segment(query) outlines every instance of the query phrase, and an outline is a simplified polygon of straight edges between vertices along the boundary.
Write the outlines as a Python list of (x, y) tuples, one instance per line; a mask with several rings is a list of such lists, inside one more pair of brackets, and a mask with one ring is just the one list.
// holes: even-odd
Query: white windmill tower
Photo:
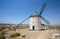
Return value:
[(34, 14), (30, 16), (30, 30), (40, 30), (41, 26), (40, 28), (41, 24), (41, 20), (39, 19), (41, 19), (39, 14), (36, 12)]
[(44, 3), (41, 10), (39, 14), (37, 12), (34, 14), (30, 16), (24, 20), (19, 24), (17, 25), (19, 25), (25, 21), (26, 20), (30, 18), (30, 24), (29, 29), (32, 30), (41, 30), (42, 28), (41, 23), (41, 19), (43, 19), (48, 25), (49, 23), (46, 19), (41, 16), (44, 9), (46, 5), (46, 3)]

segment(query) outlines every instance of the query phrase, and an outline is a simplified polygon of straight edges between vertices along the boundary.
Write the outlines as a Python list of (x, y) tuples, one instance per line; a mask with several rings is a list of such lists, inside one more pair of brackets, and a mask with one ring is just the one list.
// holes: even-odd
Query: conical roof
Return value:
[(39, 13), (35, 12), (32, 16), (31, 14), (31, 17), (40, 17)]

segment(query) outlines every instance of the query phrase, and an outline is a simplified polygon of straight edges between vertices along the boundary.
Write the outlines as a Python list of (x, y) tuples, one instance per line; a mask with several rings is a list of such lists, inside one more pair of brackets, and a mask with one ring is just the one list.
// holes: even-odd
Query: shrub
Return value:
[(0, 34), (0, 39), (6, 39), (5, 36), (1, 35)]
[(5, 33), (4, 32), (0, 32), (0, 35), (4, 35)]
[(15, 33), (10, 36), (11, 37), (21, 36), (20, 35), (19, 33)]

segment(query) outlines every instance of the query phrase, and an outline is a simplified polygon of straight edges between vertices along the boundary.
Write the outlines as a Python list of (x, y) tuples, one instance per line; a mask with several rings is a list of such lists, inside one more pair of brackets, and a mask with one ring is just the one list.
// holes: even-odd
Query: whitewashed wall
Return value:
[(41, 29), (41, 21), (40, 17), (30, 17), (30, 29), (33, 30), (33, 26), (35, 26), (35, 30), (37, 30)]

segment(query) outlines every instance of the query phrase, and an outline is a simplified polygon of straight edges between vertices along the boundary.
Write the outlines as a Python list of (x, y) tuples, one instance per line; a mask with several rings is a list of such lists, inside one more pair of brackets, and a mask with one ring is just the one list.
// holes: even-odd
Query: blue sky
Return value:
[[(41, 9), (43, 3), (46, 2), (47, 4), (47, 6), (46, 6), (42, 15), (42, 16), (50, 22), (50, 24), (60, 24), (60, 0), (0, 0), (0, 23), (12, 23), (10, 24), (14, 23), (12, 24), (17, 24), (24, 20), (24, 19), (28, 17), (32, 14), (35, 12), (33, 11), (37, 11), (39, 13)], [(29, 21), (29, 18), (28, 20), (23, 23), (27, 23), (28, 25)], [(42, 20), (42, 22), (43, 22), (43, 21)]]

